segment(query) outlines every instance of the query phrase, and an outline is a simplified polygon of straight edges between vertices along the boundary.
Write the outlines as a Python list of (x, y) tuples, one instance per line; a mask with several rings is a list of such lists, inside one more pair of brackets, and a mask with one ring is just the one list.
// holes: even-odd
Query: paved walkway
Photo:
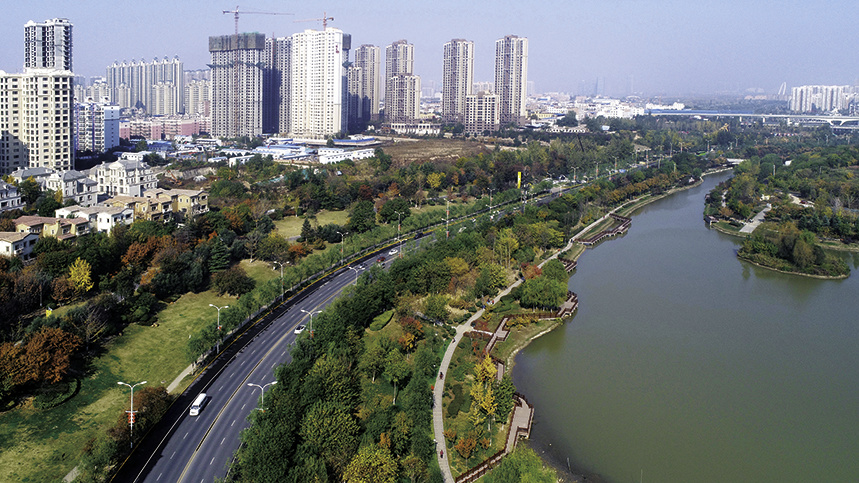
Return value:
[(741, 233), (751, 234), (763, 221), (766, 213), (771, 210), (771, 205), (767, 203), (767, 207), (762, 210), (753, 217), (752, 221), (743, 226), (740, 230), (740, 234)]
[(188, 375), (192, 373), (194, 368), (194, 364), (192, 364), (187, 367), (168, 385), (167, 390), (168, 393), (172, 393), (179, 385), (184, 378)]

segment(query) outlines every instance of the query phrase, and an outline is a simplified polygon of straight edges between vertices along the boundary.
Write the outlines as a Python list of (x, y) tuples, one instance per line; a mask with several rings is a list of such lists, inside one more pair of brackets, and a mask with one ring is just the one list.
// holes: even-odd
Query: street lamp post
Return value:
[(216, 355), (220, 352), (219, 350), (219, 346), (221, 338), (220, 333), (221, 329), (220, 320), (220, 310), (223, 309), (229, 308), (229, 306), (226, 306), (220, 307), (213, 304), (209, 304), (210, 307), (215, 307), (218, 311), (217, 327), (218, 331), (218, 341), (216, 345)]
[(283, 265), (281, 262), (277, 261), (273, 261), (273, 263), (279, 265), (280, 267), (280, 271), (281, 275), (280, 279), (282, 291), (281, 297), (281, 301), (283, 301), (284, 297), (284, 287), (283, 282), (284, 278), (283, 271)]
[[(342, 266), (343, 260), (343, 251), (344, 233), (337, 231), (336, 231), (340, 236), (341, 237), (340, 244), (340, 263)], [(344, 232), (347, 233), (348, 235), (348, 232)]]
[(403, 213), (398, 211), (394, 211), (398, 216), (398, 234), (397, 238), (399, 246), (399, 256), (402, 257), (402, 242), (400, 234), (401, 226), (401, 217)]
[(309, 314), (310, 320), (309, 329), (310, 327), (311, 336), (313, 335), (312, 320), (314, 314), (321, 313), (321, 310), (311, 311), (309, 311), (302, 309), (299, 311)]
[(358, 278), (360, 271), (359, 269), (350, 266), (348, 269), (355, 271), (355, 285), (357, 285)]
[(264, 392), (265, 388), (271, 385), (277, 384), (277, 381), (274, 381), (261, 386), (260, 385), (251, 383), (247, 383), (247, 386), (251, 386), (255, 387), (260, 388), (261, 391), (260, 408), (256, 408), (263, 411), (265, 410), (264, 403)]
[(124, 382), (118, 381), (117, 384), (126, 386), (131, 389), (130, 404), (130, 410), (126, 412), (129, 414), (130, 434), (130, 447), (134, 448), (133, 447), (133, 426), (135, 418), (135, 413), (138, 412), (134, 410), (133, 399), (134, 387), (147, 383), (147, 381), (143, 381), (132, 385)]

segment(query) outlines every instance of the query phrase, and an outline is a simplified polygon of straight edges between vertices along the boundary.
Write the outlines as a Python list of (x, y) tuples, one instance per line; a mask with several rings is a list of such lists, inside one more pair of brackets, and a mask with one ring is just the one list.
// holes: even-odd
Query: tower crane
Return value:
[(269, 12), (257, 11), (243, 11), (239, 10), (239, 6), (236, 6), (235, 10), (223, 10), (222, 14), (234, 14), (233, 62), (233, 81), (234, 133), (237, 138), (239, 135), (239, 115), (240, 111), (239, 104), (239, 67), (238, 36), (239, 32), (238, 28), (239, 18), (240, 14), (282, 15), (294, 15), (291, 13)]
[(327, 13), (323, 11), (323, 16), (322, 18), (318, 18), (298, 20), (294, 21), (295, 23), (316, 21), (320, 21), (322, 22), (323, 32), (327, 27), (327, 22), (330, 21), (335, 21), (334, 17), (327, 17)]

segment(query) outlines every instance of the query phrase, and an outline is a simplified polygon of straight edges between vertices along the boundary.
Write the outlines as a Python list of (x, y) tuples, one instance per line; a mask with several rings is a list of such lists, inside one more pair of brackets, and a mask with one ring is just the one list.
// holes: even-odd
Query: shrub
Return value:
[(220, 296), (226, 293), (231, 295), (238, 296), (253, 290), (255, 283), (253, 279), (249, 277), (241, 266), (236, 265), (224, 271), (216, 273), (212, 276), (212, 281)]

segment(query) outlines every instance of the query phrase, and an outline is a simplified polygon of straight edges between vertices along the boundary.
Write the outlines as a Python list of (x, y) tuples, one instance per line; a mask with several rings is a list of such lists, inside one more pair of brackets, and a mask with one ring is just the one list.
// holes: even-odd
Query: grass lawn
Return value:
[[(131, 325), (105, 347), (106, 353), (92, 361), (91, 372), (82, 379), (79, 393), (68, 401), (52, 409), (39, 411), (26, 404), (0, 415), (0, 481), (41, 482), (59, 481), (77, 464), (83, 444), (102, 433), (119, 418), (129, 401), (129, 390), (117, 385), (117, 381), (132, 383), (147, 380), (149, 385), (168, 385), (191, 362), (185, 350), (189, 335), (200, 327), (218, 315), (208, 304), (227, 305), (236, 301), (235, 297), (219, 297), (213, 290), (197, 294), (189, 293), (164, 308), (158, 315), (158, 327)], [(280, 276), (265, 263), (243, 261), (242, 265), (251, 277), (259, 283)], [(191, 381), (189, 377), (178, 389), (182, 390)]]
[[(304, 217), (289, 216), (275, 222), (275, 226), (281, 235), (288, 238), (300, 236), (302, 227), (304, 222)], [(349, 212), (345, 210), (343, 211), (322, 211), (316, 214), (316, 223), (311, 219), (311, 225), (317, 226), (322, 226), (327, 224), (334, 223), (343, 226), (348, 222)]]
[(541, 320), (522, 328), (512, 329), (506, 341), (499, 341), (493, 349), (492, 355), (506, 362), (506, 371), (512, 370), (512, 356), (516, 350), (520, 349), (526, 345), (538, 334), (562, 323), (561, 319), (550, 319), (548, 320)]

